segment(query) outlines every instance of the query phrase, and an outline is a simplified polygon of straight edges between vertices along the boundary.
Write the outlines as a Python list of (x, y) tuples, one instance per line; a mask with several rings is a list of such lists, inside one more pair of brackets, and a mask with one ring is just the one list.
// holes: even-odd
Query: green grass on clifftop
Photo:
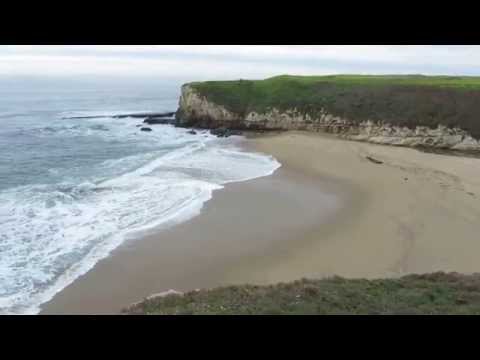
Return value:
[(435, 127), (439, 124), (462, 128), (480, 137), (480, 77), (465, 77), (402, 75), (370, 76), (362, 75), (310, 76), (294, 76), (284, 75), (262, 80), (245, 80), (198, 82), (189, 84), (196, 90), (211, 101), (232, 111), (243, 115), (252, 111), (263, 113), (273, 108), (284, 110), (296, 108), (301, 113), (317, 114), (322, 108), (333, 115), (345, 117), (354, 122), (368, 120), (389, 122), (395, 125), (411, 127), (422, 125)]
[(237, 314), (281, 314), (285, 315), (306, 314), (480, 314), (480, 275), (468, 275), (435, 273), (424, 275), (411, 275), (396, 279), (372, 280), (349, 280), (338, 277), (320, 280), (302, 280), (270, 286), (232, 286), (186, 293), (182, 296), (174, 295), (146, 300), (125, 310), (127, 314), (216, 314), (220, 315)]

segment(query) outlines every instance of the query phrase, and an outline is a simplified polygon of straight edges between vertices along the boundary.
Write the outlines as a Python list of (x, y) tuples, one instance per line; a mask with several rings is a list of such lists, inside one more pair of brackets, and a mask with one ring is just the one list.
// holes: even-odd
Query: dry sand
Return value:
[[(423, 273), (443, 270), (468, 273), (480, 271), (480, 159), (425, 153), (414, 149), (385, 146), (341, 140), (330, 136), (314, 134), (288, 133), (276, 137), (256, 139), (256, 145), (259, 150), (273, 154), (280, 162), (288, 164), (292, 170), (315, 176), (333, 178), (353, 184), (365, 195), (352, 217), (340, 215), (326, 236), (311, 234), (309, 249), (302, 248), (286, 261), (268, 269), (272, 280), (289, 279), (303, 275), (326, 275), (335, 274), (347, 277), (386, 277), (403, 275), (407, 273)], [(376, 164), (366, 159), (367, 155), (384, 163)]]
[[(115, 313), (124, 307), (149, 295), (170, 289), (185, 290), (229, 284), (250, 282), (262, 284), (308, 277), (313, 278), (334, 275), (369, 278), (398, 276), (408, 273), (422, 273), (440, 270), (470, 273), (480, 271), (480, 159), (430, 154), (411, 149), (376, 145), (341, 140), (327, 135), (293, 132), (278, 135), (252, 138), (245, 142), (260, 151), (274, 155), (283, 165), (273, 176), (227, 186), (224, 190), (216, 191), (199, 216), (187, 222), (137, 240), (130, 240), (43, 306), (43, 314), (75, 313)], [(381, 160), (382, 164), (371, 163), (366, 156)]]

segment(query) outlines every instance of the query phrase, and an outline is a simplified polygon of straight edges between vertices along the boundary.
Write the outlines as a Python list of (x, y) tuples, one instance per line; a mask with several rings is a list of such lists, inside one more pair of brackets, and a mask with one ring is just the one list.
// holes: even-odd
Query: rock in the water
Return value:
[(144, 126), (140, 124), (135, 126), (138, 127), (136, 128)]
[(210, 131), (212, 135), (214, 135), (218, 137), (228, 137), (236, 135), (242, 135), (242, 132), (237, 130), (233, 130), (223, 127), (219, 127), (221, 128), (213, 129)]
[(122, 114), (114, 115), (113, 118), (124, 118), (128, 117), (135, 118), (142, 118), (146, 117), (155, 118), (162, 118), (171, 117), (175, 115), (175, 112), (169, 112), (165, 113), (140, 113), (126, 114)]
[(151, 125), (162, 124), (175, 124), (175, 119), (169, 118), (161, 118), (149, 117), (144, 120), (144, 123)]
[(213, 129), (210, 131), (212, 135), (214, 135), (218, 137), (226, 137), (228, 129), (224, 128), (216, 128), (218, 129)]
[(147, 132), (151, 132), (153, 130), (151, 128), (143, 127), (139, 130)]
[(196, 131), (192, 129), (193, 130), (188, 131), (188, 134), (195, 135), (198, 133)]

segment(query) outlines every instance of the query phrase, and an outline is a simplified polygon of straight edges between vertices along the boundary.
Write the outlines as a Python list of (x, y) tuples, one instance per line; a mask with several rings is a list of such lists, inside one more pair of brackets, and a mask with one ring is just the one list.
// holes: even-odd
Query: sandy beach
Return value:
[[(409, 273), (423, 273), (441, 270), (468, 273), (480, 271), (479, 255), (480, 251), (480, 159), (424, 153), (413, 149), (377, 145), (342, 140), (328, 135), (296, 132), (250, 138), (245, 141), (245, 147), (275, 156), (282, 165), (275, 175), (241, 183), (228, 184), (224, 189), (216, 191), (199, 216), (169, 229), (161, 230), (136, 240), (129, 240), (42, 307), (42, 314), (118, 313), (121, 308), (152, 294), (172, 289), (183, 291), (236, 283), (254, 283), (263, 284), (297, 279), (303, 277), (316, 278), (334, 275), (356, 278), (396, 277)], [(366, 156), (379, 160), (379, 164), (369, 161)]]

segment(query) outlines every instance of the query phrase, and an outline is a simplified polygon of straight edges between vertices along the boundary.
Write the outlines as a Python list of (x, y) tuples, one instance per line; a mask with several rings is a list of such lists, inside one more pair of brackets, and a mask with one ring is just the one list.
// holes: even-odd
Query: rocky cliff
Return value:
[[(480, 103), (469, 97), (473, 93), (460, 93), (451, 89), (426, 87), (420, 90), (403, 85), (392, 88), (356, 86), (348, 85), (348, 87), (329, 84), (317, 83), (313, 93), (320, 100), (316, 101), (308, 92), (308, 102), (303, 102), (289, 93), (290, 100), (278, 95), (284, 88), (276, 84), (272, 89), (276, 97), (272, 99), (268, 89), (257, 92), (255, 83), (244, 81), (235, 86), (222, 87), (210, 82), (207, 92), (202, 85), (207, 83), (187, 84), (183, 86), (177, 116), (178, 125), (206, 128), (214, 128), (223, 127), (240, 130), (291, 130), (324, 131), (346, 139), (391, 145), (473, 151), (480, 151), (480, 143), (473, 135), (471, 129), (475, 130), (476, 121), (462, 116), (472, 108), (475, 114), (479, 112)], [(256, 102), (262, 102), (262, 96), (269, 99), (269, 103), (259, 107)], [(299, 96), (305, 95), (305, 86), (298, 89)], [(388, 112), (384, 105), (385, 101), (390, 102)], [(475, 90), (474, 94), (480, 101), (479, 92)], [(409, 117), (406, 121), (402, 119), (402, 113)], [(425, 103), (433, 105), (425, 110)], [(329, 101), (324, 100), (326, 95), (330, 95)], [(418, 112), (408, 106), (418, 107)], [(444, 103), (438, 103), (439, 99), (444, 99)], [(365, 103), (369, 106), (366, 112)], [(461, 126), (463, 122), (469, 126)], [(466, 104), (461, 108), (462, 101)], [(340, 106), (337, 98), (341, 99)]]

